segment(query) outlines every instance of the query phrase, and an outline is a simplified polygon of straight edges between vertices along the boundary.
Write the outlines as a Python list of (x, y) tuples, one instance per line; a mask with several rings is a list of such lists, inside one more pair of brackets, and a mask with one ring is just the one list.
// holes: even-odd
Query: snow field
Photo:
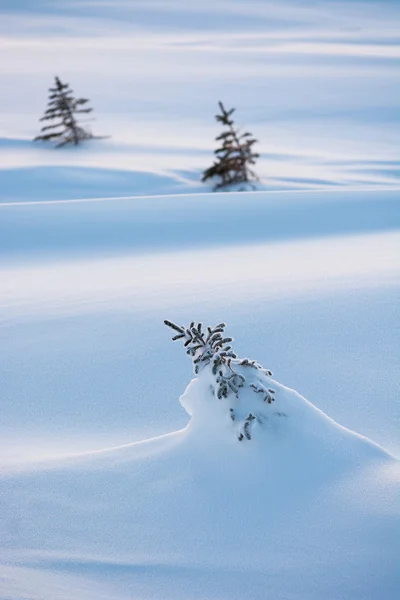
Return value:
[[(257, 600), (393, 600), (398, 597), (399, 513), (399, 251), (398, 4), (392, 1), (298, 2), (205, 0), (200, 4), (178, 0), (55, 2), (4, 1), (0, 8), (0, 388), (2, 423), (0, 443), (0, 600), (232, 600), (250, 598)], [(215, 400), (206, 370), (193, 380), (190, 362), (162, 324), (166, 317), (180, 324), (197, 318), (210, 325), (226, 320), (238, 355), (256, 359), (275, 374), (264, 381), (275, 390), (275, 402), (259, 405), (258, 395), (245, 389), (239, 399)], [(219, 99), (236, 108), (237, 122), (259, 138), (258, 192), (213, 194), (199, 183), (202, 170), (209, 166), (218, 129), (213, 119)], [(113, 137), (61, 151), (32, 142), (55, 73), (70, 83), (78, 95), (89, 97), (94, 109), (93, 132)], [(251, 439), (237, 440), (249, 411), (264, 417), (251, 423)]]

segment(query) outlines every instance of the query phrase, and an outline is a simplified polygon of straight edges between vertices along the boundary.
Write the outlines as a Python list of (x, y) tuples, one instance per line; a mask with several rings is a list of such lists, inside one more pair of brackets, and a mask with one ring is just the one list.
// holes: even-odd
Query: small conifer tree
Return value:
[(77, 145), (83, 141), (94, 137), (91, 132), (79, 125), (77, 121), (76, 114), (90, 113), (92, 108), (85, 107), (90, 100), (83, 98), (75, 99), (68, 83), (62, 83), (60, 79), (56, 75), (55, 80), (55, 86), (49, 89), (50, 94), (47, 108), (43, 116), (39, 121), (51, 121), (52, 123), (42, 127), (40, 135), (34, 138), (34, 141), (42, 141), (59, 140), (57, 147), (63, 146), (67, 144), (72, 144)]
[[(232, 349), (233, 338), (225, 336), (226, 323), (220, 323), (215, 326), (204, 329), (202, 323), (191, 322), (189, 326), (180, 326), (168, 320), (163, 321), (173, 332), (172, 341), (182, 340), (187, 355), (192, 359), (194, 372), (197, 376), (204, 370), (208, 370), (212, 380), (210, 392), (217, 401), (227, 401), (228, 415), (234, 426), (239, 441), (250, 440), (252, 436), (252, 429), (255, 424), (261, 425), (270, 416), (270, 412), (266, 407), (275, 402), (275, 390), (270, 387), (270, 380), (272, 373), (269, 369), (265, 369), (256, 361), (245, 358), (241, 360)], [(247, 407), (244, 413), (239, 401), (242, 393), (248, 391), (255, 401), (253, 412), (248, 412)], [(282, 412), (273, 412), (274, 416), (287, 416)]]
[(232, 115), (235, 109), (226, 110), (222, 102), (219, 102), (220, 114), (215, 115), (216, 120), (224, 125), (225, 129), (215, 140), (222, 143), (214, 152), (216, 157), (212, 166), (204, 171), (202, 178), (203, 182), (209, 179), (217, 179), (214, 190), (220, 189), (235, 184), (247, 183), (258, 179), (250, 165), (254, 165), (260, 154), (253, 152), (253, 145), (257, 142), (248, 131), (242, 134), (235, 127)]

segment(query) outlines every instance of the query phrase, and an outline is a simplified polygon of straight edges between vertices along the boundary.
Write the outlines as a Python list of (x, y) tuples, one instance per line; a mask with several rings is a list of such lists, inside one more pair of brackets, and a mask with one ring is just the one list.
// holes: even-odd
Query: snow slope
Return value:
[[(1, 268), (1, 318), (2, 334), (1, 357), (6, 376), (3, 382), (3, 456), (5, 462), (113, 445), (167, 432), (184, 426), (186, 418), (173, 401), (164, 402), (146, 389), (155, 364), (167, 399), (177, 398), (188, 373), (175, 354), (162, 349), (161, 323), (167, 315), (183, 321), (198, 316), (213, 322), (227, 320), (236, 331), (241, 351), (269, 358), (282, 379), (308, 396), (338, 421), (383, 444), (389, 450), (399, 455), (398, 370), (398, 334), (393, 324), (398, 322), (399, 239), (398, 234), (398, 193), (393, 192), (229, 194), (45, 204), (0, 206)], [(375, 398), (381, 398), (379, 412), (374, 408)]]

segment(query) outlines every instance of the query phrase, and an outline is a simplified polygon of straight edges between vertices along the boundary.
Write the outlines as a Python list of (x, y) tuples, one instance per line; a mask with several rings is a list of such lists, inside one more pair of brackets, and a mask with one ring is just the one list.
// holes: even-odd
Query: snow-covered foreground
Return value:
[[(398, 545), (398, 391), (398, 342), (400, 249), (398, 192), (368, 192), (226, 194), (120, 200), (2, 205), (0, 211), (2, 250), (1, 280), (6, 283), (1, 299), (3, 385), (2, 502), (2, 598), (66, 599), (81, 598), (291, 598), (395, 598), (399, 582), (395, 568)], [(189, 362), (171, 342), (162, 322), (166, 316), (183, 323), (197, 317), (212, 323), (227, 320), (240, 354), (261, 360), (281, 380), (299, 390), (338, 422), (378, 442), (379, 446), (336, 424), (298, 395), (271, 380), (277, 396), (272, 411), (286, 414), (241, 443), (228, 417), (207, 398), (207, 384), (192, 383), (182, 401), (193, 421), (177, 401), (191, 375)], [(131, 441), (167, 434), (138, 444)]]
[(277, 395), (268, 420), (252, 430), (252, 439), (239, 442), (225, 403), (210, 396), (209, 381), (201, 376), (187, 388), (181, 400), (193, 417), (184, 431), (62, 463), (53, 469), (6, 481), (2, 501), (4, 572), (5, 597), (20, 598), (236, 598), (244, 597), (316, 598), (395, 598), (400, 584), (397, 567), (399, 464), (379, 447), (336, 424), (294, 392), (272, 381)]

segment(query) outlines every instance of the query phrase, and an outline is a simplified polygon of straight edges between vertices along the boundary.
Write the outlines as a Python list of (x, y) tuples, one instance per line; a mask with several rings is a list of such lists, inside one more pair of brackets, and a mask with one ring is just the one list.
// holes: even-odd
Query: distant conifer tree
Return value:
[(49, 96), (48, 107), (40, 121), (54, 121), (54, 123), (42, 127), (40, 135), (34, 138), (34, 141), (40, 141), (59, 140), (57, 147), (63, 146), (67, 144), (73, 144), (77, 145), (81, 142), (85, 140), (94, 138), (91, 132), (79, 125), (76, 118), (76, 114), (90, 113), (93, 108), (83, 108), (89, 101), (83, 98), (75, 99), (72, 91), (67, 83), (63, 83), (56, 75), (55, 80), (55, 86), (49, 89), (50, 94)]
[(254, 165), (260, 154), (253, 152), (253, 145), (257, 142), (248, 131), (242, 134), (235, 128), (233, 119), (231, 117), (235, 109), (226, 110), (221, 101), (219, 104), (221, 113), (215, 116), (216, 120), (224, 125), (226, 129), (215, 140), (223, 142), (215, 151), (216, 158), (213, 165), (204, 171), (202, 178), (203, 182), (207, 180), (216, 178), (218, 180), (214, 187), (214, 191), (234, 184), (247, 183), (258, 179), (255, 173), (251, 170), (250, 165)]

